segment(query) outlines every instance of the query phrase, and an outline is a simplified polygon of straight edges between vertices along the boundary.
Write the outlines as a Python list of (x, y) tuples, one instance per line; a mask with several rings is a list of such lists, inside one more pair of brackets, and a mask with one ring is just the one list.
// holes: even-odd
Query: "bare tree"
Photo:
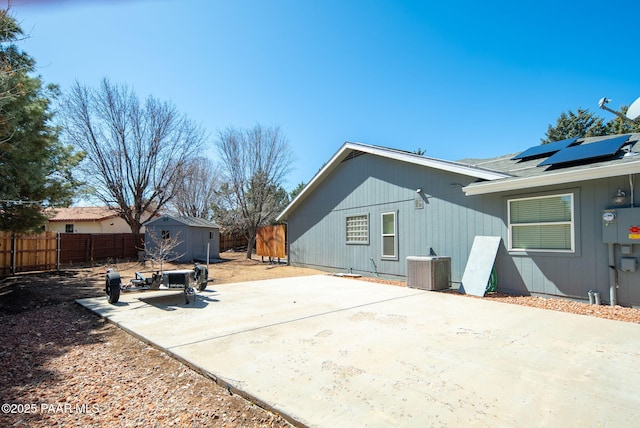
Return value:
[(220, 154), (225, 181), (219, 193), (221, 205), (218, 212), (218, 221), (225, 231), (240, 233), (248, 240), (247, 258), (251, 258), (258, 228), (272, 223), (277, 213), (288, 203), (288, 195), (281, 185), (291, 168), (292, 154), (286, 139), (278, 127), (266, 128), (257, 125), (250, 129), (237, 129), (230, 127), (220, 132), (217, 145)]
[(180, 174), (187, 160), (193, 158), (203, 144), (205, 137), (204, 132), (184, 115), (179, 114), (173, 105), (149, 96), (142, 106), (134, 91), (124, 85), (113, 85), (105, 78), (98, 89), (91, 89), (76, 83), (66, 96), (62, 108), (64, 120), (63, 136), (86, 153), (85, 161), (82, 165), (83, 176), (92, 189), (94, 196), (104, 204), (116, 210), (129, 225), (134, 233), (138, 233), (145, 218), (156, 214), (173, 196), (171, 190), (180, 179)]
[(216, 201), (216, 192), (221, 185), (220, 170), (210, 159), (204, 158), (197, 158), (188, 162), (183, 165), (184, 170), (179, 174), (181, 178), (176, 184), (172, 192), (173, 197), (170, 205), (182, 216), (201, 218), (209, 220), (213, 218)]
[(145, 257), (151, 261), (153, 267), (156, 263), (160, 265), (160, 271), (163, 271), (163, 262), (176, 260), (184, 256), (187, 253), (177, 254), (176, 249), (184, 242), (178, 238), (180, 234), (178, 231), (175, 235), (171, 236), (168, 231), (160, 231), (159, 234), (157, 228), (149, 231), (146, 235), (150, 238), (150, 242), (147, 243), (147, 247), (145, 253)]

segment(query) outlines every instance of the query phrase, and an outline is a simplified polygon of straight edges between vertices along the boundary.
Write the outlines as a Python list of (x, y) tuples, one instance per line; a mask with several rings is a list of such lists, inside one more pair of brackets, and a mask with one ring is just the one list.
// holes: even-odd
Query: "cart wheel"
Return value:
[(110, 304), (114, 304), (118, 302), (120, 294), (121, 284), (121, 279), (119, 274), (115, 272), (108, 272), (106, 278), (106, 284), (105, 289), (108, 297), (108, 301)]
[(185, 299), (185, 303), (187, 304), (191, 303), (189, 301), (189, 296), (193, 296), (195, 302), (195, 289), (191, 287), (187, 286), (184, 290)]
[(194, 267), (194, 278), (196, 282), (196, 287), (198, 291), (202, 291), (206, 289), (208, 280), (208, 270), (206, 266), (196, 263)]

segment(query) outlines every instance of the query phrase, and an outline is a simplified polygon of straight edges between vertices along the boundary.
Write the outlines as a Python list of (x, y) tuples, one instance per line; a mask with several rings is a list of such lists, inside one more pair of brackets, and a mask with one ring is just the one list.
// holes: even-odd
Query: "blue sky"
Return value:
[(207, 155), (215, 160), (214, 141), (219, 131), (227, 127), (279, 126), (292, 147), (296, 162), (285, 187), (290, 190), (301, 182), (307, 182), (346, 140), (413, 151), (421, 147), (428, 156), (450, 160), (472, 157), (490, 157), (516, 152), (540, 143), (548, 127), (563, 112), (585, 107), (609, 121), (613, 115), (598, 109), (597, 101), (605, 95), (613, 100), (609, 106), (616, 109), (640, 97), (640, 57), (638, 53), (637, 18), (640, 14), (640, 3), (624, 0), (607, 5), (601, 1), (472, 2), (324, 0), (12, 0), (11, 10), (29, 36), (20, 46), (35, 59), (45, 83), (57, 83), (64, 91), (76, 80), (84, 85), (97, 86), (102, 78), (130, 85), (141, 98), (150, 95), (173, 104), (208, 131), (212, 138)]

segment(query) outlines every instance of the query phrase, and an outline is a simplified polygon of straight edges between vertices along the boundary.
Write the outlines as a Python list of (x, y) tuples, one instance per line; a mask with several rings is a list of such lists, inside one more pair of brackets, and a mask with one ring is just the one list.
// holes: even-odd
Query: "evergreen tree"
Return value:
[(574, 137), (589, 137), (607, 135), (607, 126), (603, 123), (603, 119), (596, 116), (587, 109), (578, 108), (577, 113), (570, 111), (561, 114), (558, 118), (555, 126), (549, 125), (548, 129), (546, 133), (546, 138), (541, 140), (542, 144), (546, 144), (552, 142)]
[(0, 225), (0, 229), (21, 232), (38, 229), (45, 221), (43, 210), (46, 205), (69, 205), (76, 185), (70, 172), (80, 159), (80, 155), (68, 147), (61, 144), (58, 139), (58, 130), (52, 123), (51, 101), (59, 94), (55, 85), (44, 87), (40, 78), (32, 75), (35, 69), (35, 61), (15, 45), (24, 34), (13, 17), (9, 16), (7, 9), (0, 12)]
[(306, 185), (304, 182), (300, 182), (289, 194), (290, 201), (296, 198), (299, 193), (303, 190)]

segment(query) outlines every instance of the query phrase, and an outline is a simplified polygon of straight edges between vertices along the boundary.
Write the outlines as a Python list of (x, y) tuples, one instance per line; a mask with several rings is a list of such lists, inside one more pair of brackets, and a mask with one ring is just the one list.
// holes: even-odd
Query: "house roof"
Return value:
[(174, 220), (185, 225), (194, 227), (213, 228), (218, 228), (220, 227), (216, 224), (207, 220), (199, 218), (183, 216), (176, 216), (165, 214), (150, 221), (146, 225), (148, 226), (164, 218), (169, 218)]
[[(466, 195), (475, 195), (522, 189), (633, 174), (640, 172), (640, 153), (640, 137), (640, 133), (633, 133), (629, 135), (626, 146), (611, 156), (590, 161), (564, 164), (560, 167), (552, 165), (546, 166), (537, 166), (550, 157), (553, 153), (531, 159), (513, 159), (516, 153), (488, 159), (465, 159), (453, 162), (419, 155), (404, 151), (359, 143), (346, 142), (282, 212), (277, 218), (278, 221), (283, 220), (304, 201), (307, 196), (345, 159), (365, 153), (436, 169), (477, 178), (477, 181), (462, 188)], [(601, 137), (579, 138), (576, 143), (583, 146), (612, 138), (610, 135)]]
[(57, 208), (53, 208), (46, 210), (53, 215), (49, 219), (50, 222), (67, 222), (90, 221), (101, 221), (116, 217), (118, 217), (117, 213), (107, 207), (97, 207), (77, 207)]
[(275, 220), (279, 221), (285, 219), (302, 201), (330, 175), (343, 160), (366, 153), (390, 159), (396, 160), (426, 167), (460, 174), (477, 178), (483, 180), (495, 180), (510, 177), (508, 174), (479, 166), (475, 166), (419, 155), (405, 151), (359, 143), (345, 142), (343, 145), (325, 165), (311, 180)]
[[(502, 172), (508, 176), (502, 178), (475, 182), (463, 188), (466, 195), (474, 195), (485, 194), (543, 186), (567, 183), (640, 173), (640, 154), (634, 154), (640, 151), (640, 133), (629, 134), (628, 145), (611, 156), (581, 162), (569, 163), (558, 166), (551, 165), (545, 166), (538, 165), (550, 157), (552, 153), (547, 155), (526, 160), (512, 159), (516, 154), (509, 155), (488, 159), (466, 159), (458, 162), (475, 167), (479, 167)], [(612, 138), (612, 136), (581, 138), (576, 142), (583, 146)]]

